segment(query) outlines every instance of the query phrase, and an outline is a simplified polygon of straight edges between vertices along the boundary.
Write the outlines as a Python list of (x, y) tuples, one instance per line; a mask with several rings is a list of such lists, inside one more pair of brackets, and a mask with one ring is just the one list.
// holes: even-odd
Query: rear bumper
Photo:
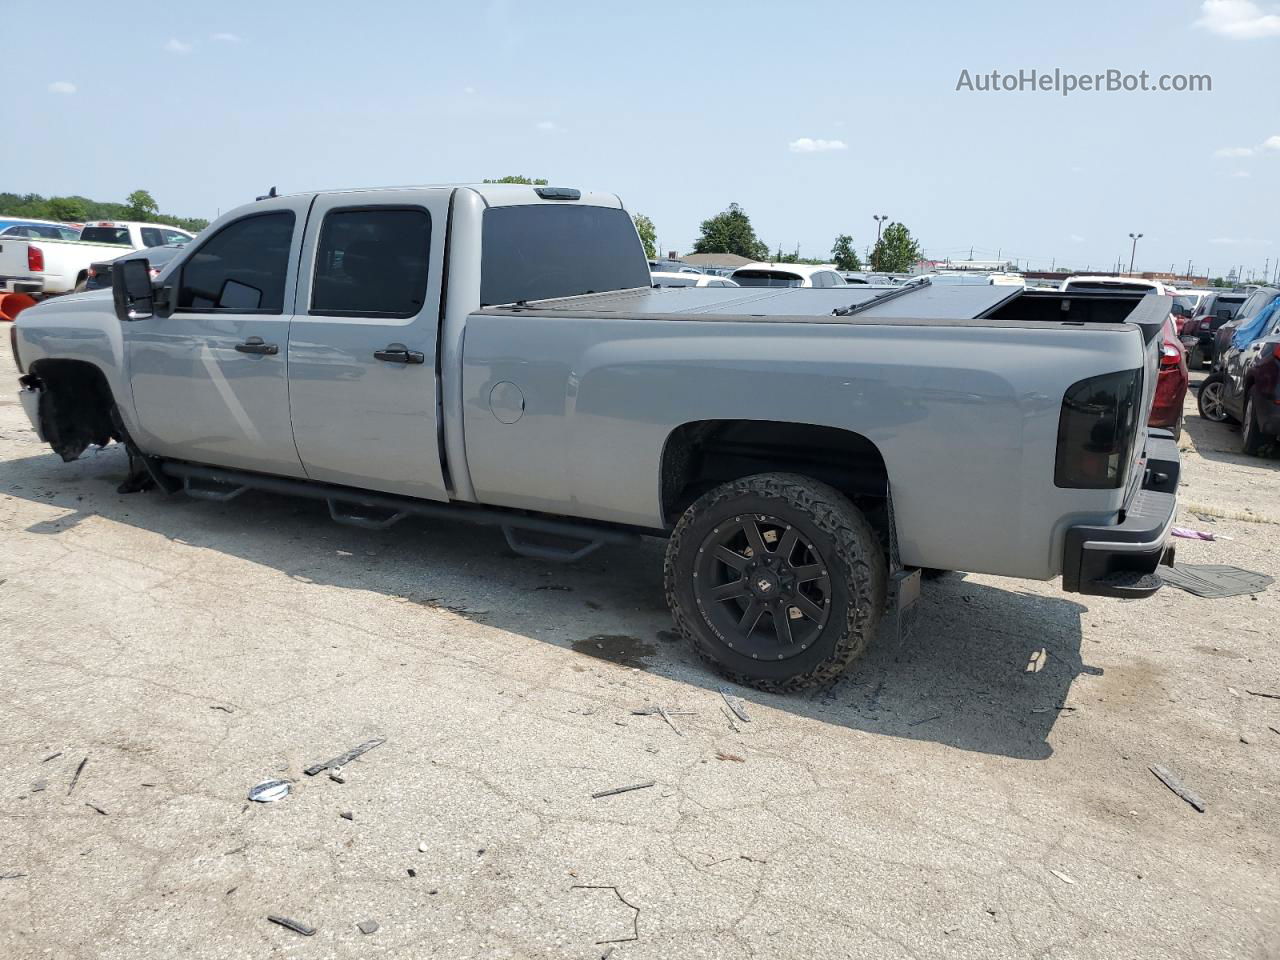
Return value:
[(39, 277), (0, 277), (0, 293), (16, 293), (39, 294), (44, 292), (44, 279)]
[(1148, 431), (1146, 472), (1142, 485), (1121, 522), (1109, 526), (1083, 525), (1068, 529), (1065, 541), (1063, 564), (1063, 589), (1068, 592), (1126, 598), (1149, 597), (1161, 587), (1161, 581), (1156, 571), (1161, 562), (1172, 563), (1173, 549), (1167, 543), (1176, 512), (1180, 460), (1177, 443), (1167, 431)]

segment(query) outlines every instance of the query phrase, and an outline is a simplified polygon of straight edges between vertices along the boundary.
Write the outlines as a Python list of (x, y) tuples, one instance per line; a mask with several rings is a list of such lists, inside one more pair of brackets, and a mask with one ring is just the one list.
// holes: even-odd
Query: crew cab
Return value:
[(0, 238), (0, 292), (14, 292), (41, 295), (68, 293), (86, 280), (91, 262), (113, 259), (126, 251), (149, 247), (184, 244), (192, 240), (192, 233), (166, 225), (125, 221), (94, 221), (85, 224), (77, 240)]
[(131, 464), (121, 492), (151, 487), (218, 500), (261, 489), (324, 500), (337, 521), (378, 528), (410, 515), (456, 517), (501, 527), (512, 550), (548, 560), (573, 560), (604, 544), (666, 537), (665, 591), (675, 622), (697, 651), (734, 679), (778, 691), (831, 680), (865, 649), (888, 602), (907, 603), (924, 566), (1046, 579), (1062, 576), (1064, 590), (1133, 599), (1155, 593), (1176, 504), (1180, 455), (1170, 433), (1146, 429), (1170, 299), (1127, 292), (1036, 292), (1008, 286), (799, 289), (655, 288), (632, 220), (616, 196), (562, 187), (483, 185), (356, 190), (270, 197), (225, 214), (153, 279), (145, 257), (115, 263), (112, 291), (70, 295), (25, 310), (12, 328), (23, 405), (39, 435), (66, 461), (93, 445), (124, 444)]

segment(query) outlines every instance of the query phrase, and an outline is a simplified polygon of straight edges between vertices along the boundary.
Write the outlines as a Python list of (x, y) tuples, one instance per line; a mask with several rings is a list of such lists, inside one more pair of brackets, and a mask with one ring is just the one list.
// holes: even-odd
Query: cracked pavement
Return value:
[[(155, 494), (116, 495), (126, 458), (115, 446), (66, 465), (38, 444), (9, 388), (0, 397), (0, 818), (0, 956), (18, 958), (448, 957), (623, 958), (993, 958), (1279, 958), (1280, 703), (1245, 691), (1280, 692), (1277, 591), (1210, 602), (1170, 589), (1142, 603), (1067, 596), (1055, 584), (956, 574), (926, 585), (914, 634), (900, 642), (888, 619), (873, 650), (833, 688), (791, 697), (738, 689), (750, 722), (730, 718), (716, 677), (673, 637), (661, 590), (661, 544), (608, 549), (571, 568), (513, 556), (496, 530), (410, 520), (381, 533), (331, 524), (322, 504), (251, 493), (225, 504)], [(1230, 563), (1280, 577), (1273, 545), (1280, 462), (1237, 457), (1235, 431), (1188, 417), (1183, 498), (1220, 517), (1178, 519), (1236, 539), (1178, 543), (1180, 560)], [(345, 767), (345, 784), (301, 771), (376, 735), (387, 741)], [(1200, 815), (1149, 774), (1153, 762), (1170, 768), (1206, 801)], [(292, 780), (292, 795), (276, 804), (249, 804), (248, 788), (273, 776)], [(266, 921), (274, 913), (317, 928), (310, 938)], [(655, 786), (592, 800), (594, 792), (648, 781)], [(0, 371), (14, 375), (6, 337)]]

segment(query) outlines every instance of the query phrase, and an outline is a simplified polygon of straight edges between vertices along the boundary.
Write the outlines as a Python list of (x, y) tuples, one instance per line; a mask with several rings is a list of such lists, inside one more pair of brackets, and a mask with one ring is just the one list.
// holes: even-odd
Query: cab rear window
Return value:
[(732, 275), (732, 279), (741, 286), (752, 287), (798, 287), (802, 285), (804, 279), (796, 274), (782, 271), (770, 270), (739, 270)]
[(128, 227), (113, 227), (87, 226), (82, 230), (79, 240), (86, 242), (131, 246)]

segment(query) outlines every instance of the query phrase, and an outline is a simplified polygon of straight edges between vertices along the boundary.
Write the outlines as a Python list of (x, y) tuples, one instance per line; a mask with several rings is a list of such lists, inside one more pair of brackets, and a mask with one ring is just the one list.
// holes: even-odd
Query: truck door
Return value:
[(309, 197), (265, 200), (249, 214), (225, 224), (195, 246), (170, 277), (172, 314), (125, 323), (124, 333), (130, 379), (143, 448), (151, 454), (270, 473), (304, 477), (291, 432), (286, 371), (286, 352), (296, 270)]
[(319, 197), (312, 209), (303, 246), (297, 311), (289, 338), (289, 387), (295, 442), (304, 467), (311, 479), (436, 500), (448, 500), (438, 437), (436, 354), (446, 227), (451, 189), (433, 190), (381, 190)]

